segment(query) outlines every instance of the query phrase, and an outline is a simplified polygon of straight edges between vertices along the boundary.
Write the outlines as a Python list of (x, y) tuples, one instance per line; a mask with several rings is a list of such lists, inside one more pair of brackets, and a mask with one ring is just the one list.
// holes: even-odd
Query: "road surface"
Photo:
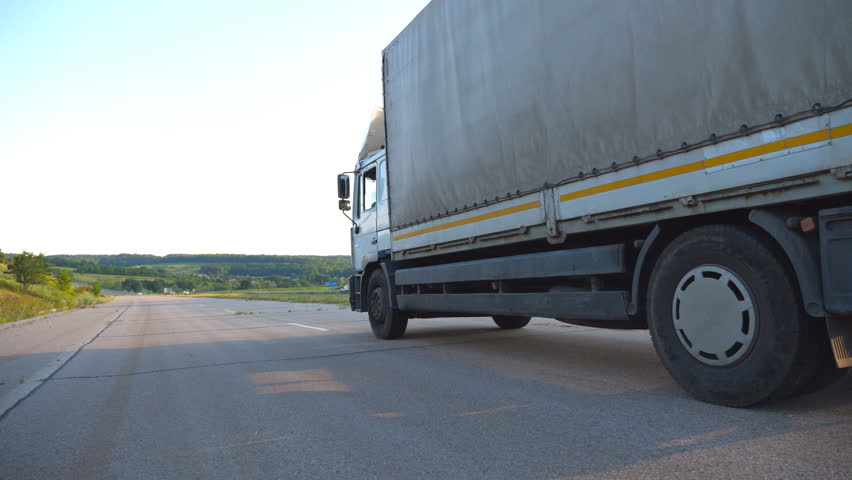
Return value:
[(81, 478), (269, 479), (362, 478), (535, 479), (741, 478), (852, 479), (852, 380), (848, 377), (828, 390), (760, 408), (738, 410), (698, 403), (678, 388), (659, 365), (646, 331), (606, 331), (538, 319), (521, 331), (500, 331), (487, 319), (413, 319), (405, 339), (381, 342), (372, 337), (365, 316), (330, 306), (204, 298), (124, 297), (107, 304), (0, 330), (0, 383), (0, 477), (11, 479)]

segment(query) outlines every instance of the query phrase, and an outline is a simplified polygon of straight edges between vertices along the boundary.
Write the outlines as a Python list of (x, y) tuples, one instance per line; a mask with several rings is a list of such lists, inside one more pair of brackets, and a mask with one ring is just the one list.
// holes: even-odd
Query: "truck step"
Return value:
[(582, 291), (576, 292), (508, 293), (435, 294), (419, 294), (399, 295), (397, 298), (400, 310), (416, 312), (441, 312), (462, 314), (504, 315), (586, 320), (629, 320), (627, 309), (629, 296), (627, 291)]

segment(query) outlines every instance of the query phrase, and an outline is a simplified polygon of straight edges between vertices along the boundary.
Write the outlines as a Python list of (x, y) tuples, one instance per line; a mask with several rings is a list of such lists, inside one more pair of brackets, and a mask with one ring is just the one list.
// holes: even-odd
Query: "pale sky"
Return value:
[(429, 1), (424, 0), (58, 1), (4, 0), (0, 2), (0, 226), (0, 247), (4, 252), (83, 253), (154, 253), (349, 254), (349, 223), (338, 210), (334, 176), (353, 167), (374, 107), (381, 104), (381, 51)]

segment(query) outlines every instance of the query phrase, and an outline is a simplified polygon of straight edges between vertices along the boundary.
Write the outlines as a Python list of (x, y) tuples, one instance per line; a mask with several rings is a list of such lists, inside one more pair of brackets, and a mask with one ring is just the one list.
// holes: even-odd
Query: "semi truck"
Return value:
[(600, 328), (647, 329), (663, 366), (686, 391), (699, 400), (739, 408), (819, 389), (840, 377), (852, 363), (852, 2), (845, 0), (688, 0), (666, 1), (600, 0), (433, 0), (382, 52), (383, 107), (375, 112), (354, 169), (337, 176), (339, 209), (352, 212), (351, 245), (354, 274), (349, 280), (351, 309), (366, 313), (374, 335), (384, 340), (402, 337), (411, 319), (441, 317), (489, 317), (501, 329), (522, 329), (534, 316)]

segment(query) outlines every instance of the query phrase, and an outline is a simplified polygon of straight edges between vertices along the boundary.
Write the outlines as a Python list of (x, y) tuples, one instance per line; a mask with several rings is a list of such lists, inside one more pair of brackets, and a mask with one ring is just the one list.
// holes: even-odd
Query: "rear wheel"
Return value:
[(822, 361), (814, 344), (827, 339), (819, 336), (821, 320), (808, 317), (802, 310), (794, 277), (771, 245), (750, 229), (731, 225), (711, 225), (693, 229), (681, 235), (665, 248), (651, 275), (648, 293), (649, 328), (655, 348), (662, 362), (674, 379), (686, 390), (700, 400), (725, 406), (741, 407), (786, 397), (798, 391), (813, 379)]
[(405, 332), (408, 322), (408, 317), (391, 306), (391, 293), (383, 270), (379, 269), (373, 272), (368, 282), (368, 314), (371, 328), (375, 336), (380, 339), (395, 339), (401, 337)]
[(502, 329), (519, 329), (525, 327), (529, 323), (531, 319), (530, 317), (516, 316), (493, 316), (492, 318), (497, 326)]

